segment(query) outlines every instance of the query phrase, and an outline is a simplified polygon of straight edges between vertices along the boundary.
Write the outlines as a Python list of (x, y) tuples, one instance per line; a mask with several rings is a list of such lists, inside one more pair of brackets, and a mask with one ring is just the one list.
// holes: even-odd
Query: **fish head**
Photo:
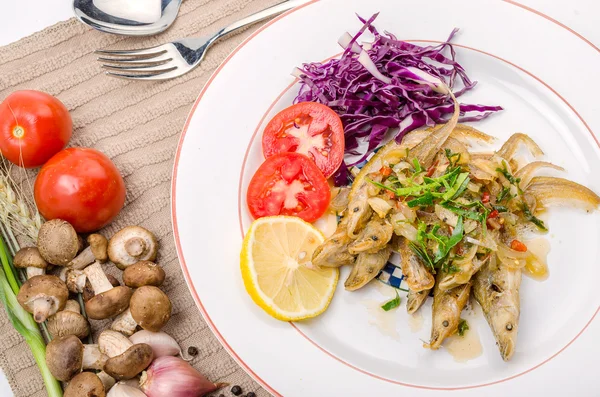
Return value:
[(370, 218), (372, 213), (372, 209), (368, 203), (368, 195), (365, 188), (364, 191), (359, 191), (356, 195), (352, 197), (348, 205), (347, 216), (348, 220), (347, 227), (347, 235), (352, 238), (357, 238), (359, 230), (362, 229)]
[(358, 237), (358, 238), (349, 245), (349, 253), (356, 254), (363, 252), (376, 252), (385, 246), (390, 240), (393, 234), (393, 228), (388, 222), (374, 221), (370, 221)]
[(339, 267), (344, 265), (354, 263), (354, 256), (348, 252), (348, 243), (351, 241), (344, 231), (343, 233), (337, 233), (333, 235), (323, 243), (313, 252), (312, 263), (317, 266), (330, 267)]
[(504, 361), (508, 361), (514, 353), (516, 344), (519, 321), (519, 314), (514, 307), (505, 306), (489, 314), (489, 322), (496, 340), (501, 355)]
[(434, 313), (432, 323), (432, 330), (429, 345), (429, 349), (437, 350), (445, 339), (455, 333), (458, 327), (458, 318), (452, 307), (442, 307), (437, 310), (434, 307)]

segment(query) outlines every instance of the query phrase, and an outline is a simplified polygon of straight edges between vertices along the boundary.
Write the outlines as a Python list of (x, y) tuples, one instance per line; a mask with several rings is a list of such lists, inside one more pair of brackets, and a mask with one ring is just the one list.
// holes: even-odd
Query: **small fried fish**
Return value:
[[(432, 330), (429, 344), (425, 344), (424, 347), (436, 350), (440, 347), (443, 341), (457, 331), (460, 320), (460, 315), (468, 300), (472, 283), (470, 282), (446, 291), (439, 288), (439, 283), (436, 283), (434, 290), (434, 296), (432, 314)], [(440, 271), (438, 274), (438, 280), (445, 276)]]
[(383, 268), (387, 262), (392, 252), (391, 247), (387, 246), (375, 253), (362, 253), (358, 255), (355, 263), (344, 285), (347, 290), (352, 291), (359, 289), (374, 279)]
[(368, 253), (376, 253), (386, 246), (393, 236), (393, 227), (389, 222), (374, 215), (358, 236), (356, 240), (349, 244), (348, 249), (351, 254)]

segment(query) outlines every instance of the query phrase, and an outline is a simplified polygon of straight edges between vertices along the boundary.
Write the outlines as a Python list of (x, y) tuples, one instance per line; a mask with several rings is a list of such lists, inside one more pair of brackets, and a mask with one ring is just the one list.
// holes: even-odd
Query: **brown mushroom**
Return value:
[(145, 260), (154, 261), (158, 250), (158, 243), (153, 233), (139, 226), (128, 226), (116, 233), (110, 240), (108, 246), (108, 255), (110, 259), (119, 269), (123, 270), (128, 266), (132, 265), (140, 261)]
[(130, 379), (136, 376), (149, 366), (153, 358), (152, 350), (150, 346), (142, 343), (133, 345), (122, 354), (108, 359), (104, 366), (104, 371), (109, 375), (118, 380), (123, 380)]
[(125, 285), (133, 288), (137, 288), (148, 285), (159, 287), (164, 282), (165, 276), (164, 270), (158, 265), (150, 261), (140, 261), (126, 268), (123, 273), (123, 281)]
[(49, 263), (61, 266), (66, 266), (77, 254), (79, 247), (78, 237), (74, 228), (66, 221), (58, 219), (54, 219), (44, 223), (41, 227), (38, 234), (37, 246), (42, 257)]
[(49, 316), (54, 314), (63, 309), (67, 301), (69, 292), (65, 284), (58, 277), (50, 275), (39, 275), (31, 278), (24, 283), (17, 296), (17, 300), (24, 309), (33, 314), (34, 320), (39, 323), (44, 322)]
[(99, 234), (91, 234), (87, 239), (89, 246), (84, 249), (73, 260), (69, 262), (68, 266), (73, 269), (81, 270), (83, 269), (95, 261), (102, 263), (106, 262), (108, 258), (107, 252), (108, 240), (103, 236)]
[(72, 379), (67, 386), (64, 392), (64, 397), (106, 397), (106, 390), (100, 378), (95, 374), (91, 372), (81, 372)]
[(84, 345), (75, 335), (66, 335), (68, 336), (59, 337), (52, 339), (46, 348), (46, 363), (50, 371), (55, 378), (61, 381), (68, 381), (84, 369), (102, 369), (107, 359), (107, 357), (100, 352), (97, 345)]
[(69, 335), (74, 335), (81, 339), (82, 339), (88, 336), (90, 332), (90, 326), (87, 320), (80, 313), (80, 309), (79, 305), (76, 301), (70, 300), (66, 303), (64, 310), (59, 312), (48, 318), (47, 327), (52, 338)]
[(85, 303), (86, 312), (89, 318), (99, 320), (113, 317), (121, 313), (127, 309), (133, 291), (128, 287), (122, 286), (114, 287), (108, 279), (99, 262), (95, 263), (87, 267), (84, 272), (90, 284), (95, 295)]
[(129, 309), (116, 318), (112, 324), (111, 329), (128, 335), (132, 335), (138, 325), (144, 329), (149, 331), (156, 332), (160, 331), (169, 320), (171, 315), (172, 305), (167, 295), (157, 287), (151, 286), (143, 286), (135, 290), (131, 298)]
[(130, 379), (136, 376), (148, 366), (154, 357), (150, 346), (142, 343), (138, 344), (134, 344), (125, 336), (118, 332), (110, 330), (103, 330), (98, 338), (98, 343), (100, 351), (104, 354), (109, 357), (104, 366), (104, 371), (109, 375), (118, 380)]
[(27, 279), (37, 275), (41, 275), (45, 274), (46, 269), (48, 266), (48, 262), (40, 255), (39, 250), (35, 247), (26, 247), (19, 250), (15, 255), (13, 259), (13, 263), (16, 268), (21, 268), (26, 270)]

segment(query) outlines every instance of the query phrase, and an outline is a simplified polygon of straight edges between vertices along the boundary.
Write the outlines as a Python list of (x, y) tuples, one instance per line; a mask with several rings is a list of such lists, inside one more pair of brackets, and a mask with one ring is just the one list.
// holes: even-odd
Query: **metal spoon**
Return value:
[[(162, 0), (144, 1), (144, 11), (140, 13), (139, 10), (131, 10), (132, 1), (128, 0), (121, 0), (119, 5), (117, 0), (74, 0), (73, 6), (74, 12), (77, 18), (84, 23), (100, 31), (115, 34), (133, 36), (140, 36), (153, 35), (161, 32), (167, 29), (174, 21), (178, 13), (182, 0)], [(146, 6), (154, 4), (152, 8)], [(160, 16), (158, 11), (160, 5)]]

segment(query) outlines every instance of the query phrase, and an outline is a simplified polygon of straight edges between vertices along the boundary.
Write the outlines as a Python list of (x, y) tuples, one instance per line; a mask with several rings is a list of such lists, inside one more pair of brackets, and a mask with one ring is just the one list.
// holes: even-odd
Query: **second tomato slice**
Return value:
[(314, 163), (305, 155), (290, 152), (277, 154), (268, 158), (258, 169), (250, 182), (247, 193), (247, 201), (250, 212), (254, 218), (276, 215), (284, 215), (297, 216), (308, 222), (313, 222), (322, 216), (328, 207), (331, 195), (329, 186), (326, 179)]
[(319, 168), (326, 178), (330, 177), (339, 167), (344, 157), (344, 134), (342, 122), (338, 115), (327, 106), (313, 102), (302, 102), (289, 107), (278, 113), (267, 125), (263, 134), (262, 144), (264, 156), (268, 158), (278, 153), (287, 152), (296, 152), (308, 156)]

